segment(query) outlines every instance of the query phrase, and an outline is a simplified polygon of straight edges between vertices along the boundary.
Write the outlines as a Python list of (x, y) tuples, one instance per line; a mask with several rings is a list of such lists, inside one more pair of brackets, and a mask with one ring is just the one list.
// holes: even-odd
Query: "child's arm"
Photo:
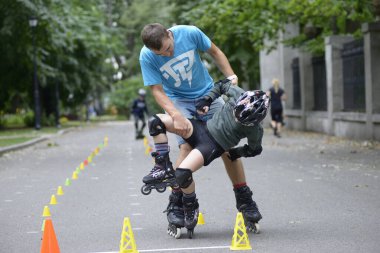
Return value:
[(237, 86), (232, 84), (231, 80), (227, 79), (223, 79), (215, 83), (213, 88), (209, 91), (209, 93), (197, 101), (196, 106), (197, 111), (201, 114), (205, 114), (209, 109), (210, 106), (212, 102), (223, 94), (224, 94), (228, 97), (232, 97), (236, 98), (240, 96), (244, 91), (244, 90)]
[(263, 149), (262, 146), (263, 129), (261, 125), (257, 126), (253, 126), (247, 135), (248, 142), (248, 146), (246, 143), (245, 145), (230, 149), (228, 157), (233, 161), (241, 157), (253, 157), (257, 155), (260, 155)]
[(241, 157), (253, 157), (257, 155), (260, 155), (262, 151), (263, 150), (261, 145), (258, 146), (254, 149), (250, 146), (246, 144), (244, 146), (240, 146), (235, 148), (230, 149), (229, 152), (228, 157), (229, 157), (231, 161), (233, 161)]

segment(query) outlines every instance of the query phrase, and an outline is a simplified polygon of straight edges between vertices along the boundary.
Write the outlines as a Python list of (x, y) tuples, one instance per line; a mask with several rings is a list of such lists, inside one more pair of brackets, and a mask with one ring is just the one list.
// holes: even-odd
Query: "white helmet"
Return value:
[(139, 89), (138, 94), (142, 96), (145, 96), (146, 95), (146, 91), (143, 89)]

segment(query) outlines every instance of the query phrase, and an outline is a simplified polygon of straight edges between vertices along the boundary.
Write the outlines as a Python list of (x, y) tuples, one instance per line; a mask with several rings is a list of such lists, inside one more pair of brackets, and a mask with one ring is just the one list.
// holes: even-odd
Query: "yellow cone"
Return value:
[(83, 161), (80, 165), (79, 169), (82, 170), (84, 169), (84, 165)]
[(79, 179), (78, 178), (78, 174), (75, 170), (72, 175), (72, 179), (75, 180)]
[(48, 206), (45, 206), (43, 211), (43, 215), (41, 216), (46, 217), (50, 217), (51, 215), (50, 211)]
[(250, 245), (250, 244), (246, 230), (243, 217), (241, 212), (238, 212), (236, 219), (233, 237), (232, 238), (232, 244), (231, 242), (230, 250), (250, 250), (252, 249)]
[(55, 193), (59, 196), (64, 195), (64, 194), (62, 186), (59, 186), (57, 190), (57, 193)]
[(146, 137), (145, 136), (143, 140), (144, 146), (144, 147), (148, 146), (148, 138)]
[(50, 205), (56, 205), (57, 203), (57, 201), (55, 195), (53, 195), (51, 196)]
[(125, 219), (124, 217), (123, 227), (122, 234), (121, 232), (120, 248), (119, 253), (138, 253), (138, 252), (134, 237), (130, 222), (129, 218), (127, 216)]
[(205, 223), (203, 215), (201, 212), (199, 212), (197, 225), (204, 225)]

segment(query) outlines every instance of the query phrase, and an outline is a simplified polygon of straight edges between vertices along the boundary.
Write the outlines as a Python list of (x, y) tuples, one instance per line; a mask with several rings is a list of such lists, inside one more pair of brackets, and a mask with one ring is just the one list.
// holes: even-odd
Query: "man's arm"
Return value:
[(213, 59), (219, 70), (223, 73), (225, 77), (230, 77), (234, 76), (235, 77), (232, 81), (232, 84), (237, 85), (238, 81), (238, 79), (233, 70), (227, 58), (223, 52), (212, 42), (211, 41), (211, 46), (209, 50), (207, 52)]
[(190, 129), (189, 123), (175, 107), (174, 105), (165, 93), (161, 85), (153, 85), (149, 87), (151, 87), (152, 93), (157, 103), (172, 117), (174, 125), (174, 133), (175, 133), (182, 136), (186, 135)]

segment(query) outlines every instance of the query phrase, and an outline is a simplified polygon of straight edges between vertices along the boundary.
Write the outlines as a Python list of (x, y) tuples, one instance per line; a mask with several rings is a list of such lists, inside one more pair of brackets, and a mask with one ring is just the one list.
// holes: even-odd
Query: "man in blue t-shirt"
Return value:
[[(149, 86), (156, 101), (172, 118), (176, 134), (184, 136), (191, 128), (186, 118), (194, 118), (206, 121), (223, 106), (224, 101), (220, 98), (213, 101), (207, 114), (202, 116), (198, 114), (195, 107), (196, 102), (209, 92), (213, 86), (213, 80), (200, 58), (199, 51), (208, 53), (224, 76), (231, 80), (235, 86), (238, 82), (238, 78), (234, 73), (225, 54), (198, 28), (194, 26), (177, 25), (168, 29), (157, 23), (145, 25), (140, 36), (145, 46), (141, 50), (139, 59), (145, 86)], [(176, 227), (183, 227), (183, 208), (199, 209), (195, 194), (183, 194), (179, 188), (174, 188), (169, 198), (169, 205), (167, 209), (167, 217), (170, 224)], [(241, 160), (230, 161), (226, 153), (221, 156), (234, 188), (237, 203), (241, 203), (243, 198), (252, 199), (252, 193), (247, 185)], [(168, 160), (169, 147), (168, 143), (157, 143), (155, 146), (154, 159), (164, 161)], [(180, 153), (175, 165), (175, 169), (191, 151), (191, 146), (178, 136), (178, 142), (180, 149)], [(156, 166), (151, 172), (152, 176), (158, 175)], [(239, 210), (241, 204), (236, 206)]]

